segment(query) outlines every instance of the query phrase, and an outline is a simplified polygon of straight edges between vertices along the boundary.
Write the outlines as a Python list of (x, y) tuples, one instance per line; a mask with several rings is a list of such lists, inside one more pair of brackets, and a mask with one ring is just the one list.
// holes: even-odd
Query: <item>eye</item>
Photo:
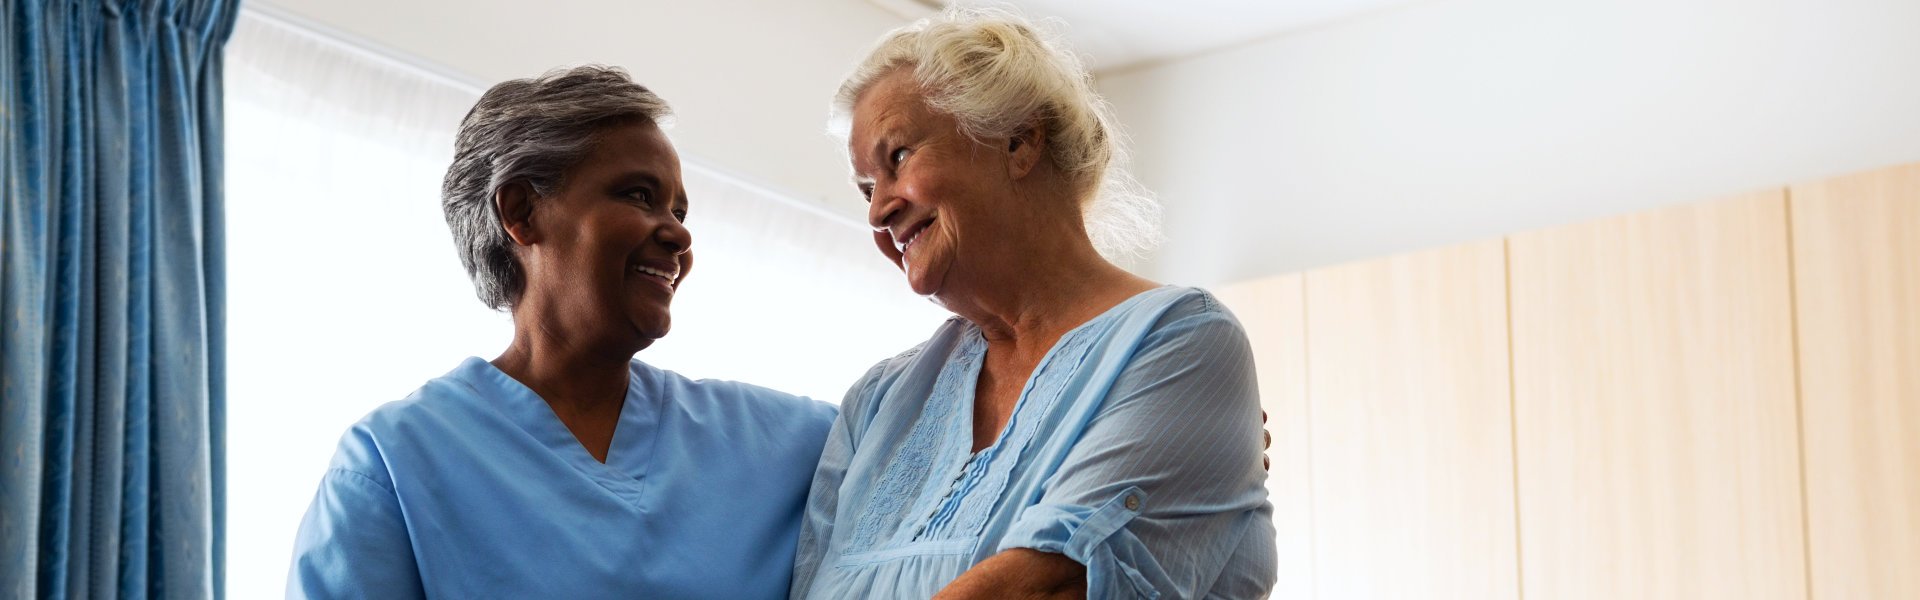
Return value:
[(636, 188), (628, 190), (621, 194), (625, 197), (640, 204), (651, 205), (653, 202), (653, 194), (651, 189), (644, 188)]
[(905, 147), (894, 149), (889, 155), (890, 164), (896, 167), (905, 160), (911, 151)]
[(683, 223), (687, 220), (688, 211), (684, 209), (672, 211), (672, 213), (677, 222)]
[(867, 202), (871, 203), (872, 196), (874, 189), (873, 183), (863, 183), (858, 185), (859, 190)]

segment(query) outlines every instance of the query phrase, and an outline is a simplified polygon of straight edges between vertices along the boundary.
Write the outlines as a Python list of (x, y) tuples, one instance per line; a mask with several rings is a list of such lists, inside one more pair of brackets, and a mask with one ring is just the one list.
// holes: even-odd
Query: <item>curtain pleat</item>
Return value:
[(11, 598), (219, 598), (224, 578), (224, 260), (221, 173), (223, 45), (231, 33), (237, 3), (222, 0), (48, 1), (4, 0), (7, 32), (0, 39), (0, 117), (6, 129), (0, 151), (6, 182), (0, 214), (0, 447), (0, 596)]

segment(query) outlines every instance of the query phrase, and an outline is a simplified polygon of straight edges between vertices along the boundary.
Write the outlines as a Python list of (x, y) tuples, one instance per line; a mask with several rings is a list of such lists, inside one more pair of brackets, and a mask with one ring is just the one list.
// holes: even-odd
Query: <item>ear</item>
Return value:
[(1007, 149), (1009, 156), (1009, 174), (1014, 179), (1022, 178), (1031, 172), (1045, 156), (1046, 142), (1044, 129), (1039, 122), (1030, 124), (1009, 138)]
[(496, 191), (494, 198), (495, 209), (503, 227), (511, 239), (518, 245), (529, 246), (539, 241), (539, 236), (533, 224), (533, 209), (535, 194), (530, 185), (524, 181), (513, 181), (503, 186)]

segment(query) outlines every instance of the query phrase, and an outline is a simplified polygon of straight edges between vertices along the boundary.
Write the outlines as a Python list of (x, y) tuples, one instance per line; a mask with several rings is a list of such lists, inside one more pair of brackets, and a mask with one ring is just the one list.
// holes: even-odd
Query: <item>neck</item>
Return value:
[(629, 374), (628, 364), (635, 352), (601, 348), (578, 342), (593, 339), (588, 336), (567, 334), (566, 329), (557, 319), (545, 318), (551, 311), (544, 310), (539, 302), (529, 299), (514, 309), (515, 334), (511, 344), (492, 364), (533, 391), (557, 411), (589, 411), (609, 405), (618, 406), (625, 398)]
[(1039, 236), (1024, 236), (1029, 243), (1011, 243), (1002, 247), (1019, 249), (1002, 259), (993, 270), (1006, 275), (970, 278), (983, 283), (939, 295), (936, 299), (949, 310), (977, 325), (990, 343), (1045, 351), (1063, 334), (1133, 296), (1159, 285), (1126, 271), (1100, 257), (1077, 220), (1068, 230)]

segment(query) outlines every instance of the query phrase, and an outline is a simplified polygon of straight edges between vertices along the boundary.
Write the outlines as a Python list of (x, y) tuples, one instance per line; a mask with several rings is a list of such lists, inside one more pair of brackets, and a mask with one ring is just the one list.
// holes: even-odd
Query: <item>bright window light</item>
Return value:
[[(452, 369), (466, 356), (495, 357), (512, 338), (509, 318), (480, 306), (459, 263), (439, 207), (439, 190), (458, 123), (479, 91), (258, 12), (244, 11), (227, 52), (227, 188), (229, 281), (228, 596), (236, 598), (281, 597), (296, 527), (342, 432), (365, 413)], [(754, 186), (689, 157), (685, 170), (697, 261), (674, 304), (674, 333), (638, 358), (691, 376), (741, 380), (835, 402), (868, 366), (926, 339), (947, 314), (908, 292), (897, 271), (880, 257), (860, 224)]]

